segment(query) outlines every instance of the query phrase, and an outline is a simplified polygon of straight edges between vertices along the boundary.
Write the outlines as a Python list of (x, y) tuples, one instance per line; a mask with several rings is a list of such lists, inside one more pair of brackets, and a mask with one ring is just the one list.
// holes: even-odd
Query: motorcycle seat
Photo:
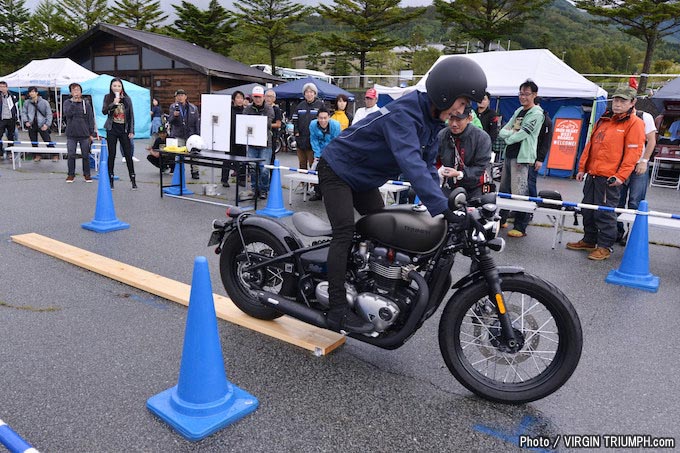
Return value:
[(332, 229), (330, 224), (319, 217), (309, 212), (296, 212), (292, 218), (294, 227), (302, 234), (309, 237), (328, 236), (332, 236)]

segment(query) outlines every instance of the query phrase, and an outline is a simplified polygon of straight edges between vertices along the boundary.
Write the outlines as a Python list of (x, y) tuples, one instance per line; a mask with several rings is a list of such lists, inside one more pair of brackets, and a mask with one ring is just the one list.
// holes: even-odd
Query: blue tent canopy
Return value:
[(304, 97), (302, 90), (306, 83), (314, 83), (318, 90), (318, 97), (323, 100), (328, 101), (335, 100), (339, 94), (345, 94), (351, 103), (355, 100), (353, 94), (329, 83), (310, 77), (306, 78), (297, 80), (282, 84), (274, 88), (273, 88), (279, 100), (290, 100), (303, 99)]
[[(130, 97), (132, 101), (135, 117), (135, 138), (150, 138), (151, 120), (150, 112), (151, 108), (150, 90), (123, 80), (123, 87), (125, 91)], [(80, 83), (83, 90), (83, 95), (90, 95), (92, 99), (96, 122), (100, 135), (105, 136), (106, 132), (103, 128), (107, 116), (101, 113), (105, 95), (109, 93), (110, 81), (115, 77), (105, 74), (90, 80)], [(70, 93), (68, 87), (62, 87), (62, 93)]]
[(670, 101), (680, 101), (680, 77), (679, 77), (667, 83), (654, 94), (651, 99), (656, 107), (659, 111), (663, 111), (665, 108), (665, 102)]

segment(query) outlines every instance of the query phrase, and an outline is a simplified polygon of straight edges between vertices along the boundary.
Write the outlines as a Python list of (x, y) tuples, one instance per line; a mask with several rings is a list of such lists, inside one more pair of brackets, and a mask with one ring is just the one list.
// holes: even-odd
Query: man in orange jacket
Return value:
[[(628, 86), (617, 90), (613, 96), (611, 111), (607, 111), (598, 121), (579, 161), (577, 181), (585, 181), (583, 203), (615, 208), (619, 201), (621, 185), (626, 181), (634, 169), (644, 149), (645, 138), (644, 123), (633, 111), (636, 98), (636, 91)], [(580, 241), (567, 243), (566, 248), (573, 250), (582, 250), (590, 252), (588, 258), (594, 260), (604, 260), (610, 257), (617, 233), (616, 224), (617, 215), (612, 211), (583, 209), (584, 238)]]

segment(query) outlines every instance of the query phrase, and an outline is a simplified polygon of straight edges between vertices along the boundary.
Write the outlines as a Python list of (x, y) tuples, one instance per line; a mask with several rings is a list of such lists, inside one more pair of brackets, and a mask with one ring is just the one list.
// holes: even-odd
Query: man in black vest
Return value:
[(16, 128), (17, 116), (17, 97), (8, 92), (8, 84), (4, 81), (0, 81), (0, 156), (4, 155), (2, 140), (3, 135), (7, 135), (7, 140), (12, 141), (15, 139), (14, 134)]

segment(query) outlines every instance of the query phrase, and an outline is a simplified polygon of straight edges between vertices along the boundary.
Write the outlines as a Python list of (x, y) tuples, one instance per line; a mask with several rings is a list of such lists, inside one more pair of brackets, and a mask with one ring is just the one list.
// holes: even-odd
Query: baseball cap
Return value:
[(175, 91), (174, 95), (176, 96), (181, 94), (185, 94), (186, 96), (186, 93), (184, 89), (179, 89)]
[(617, 89), (612, 97), (615, 98), (622, 98), (628, 100), (632, 100), (636, 99), (637, 94), (636, 90), (630, 87), (625, 87)]
[(373, 88), (371, 88), (367, 90), (365, 96), (366, 98), (377, 99), (378, 95), (377, 96), (377, 91)]
[(259, 97), (264, 96), (264, 88), (261, 86), (257, 86), (253, 87), (251, 95), (254, 97)]

